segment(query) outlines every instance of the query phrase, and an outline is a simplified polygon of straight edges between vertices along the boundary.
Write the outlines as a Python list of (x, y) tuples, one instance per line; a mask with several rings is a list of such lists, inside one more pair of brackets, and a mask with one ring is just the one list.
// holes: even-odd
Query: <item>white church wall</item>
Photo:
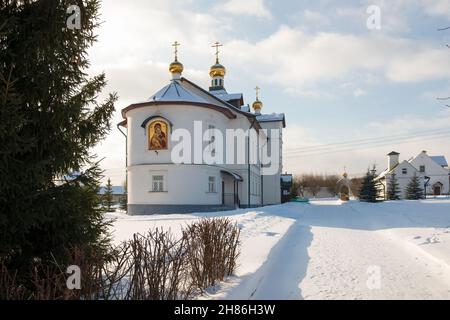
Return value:
[[(130, 167), (128, 173), (128, 179), (129, 187), (128, 200), (129, 204), (156, 204), (185, 205), (216, 205), (221, 204), (221, 199), (222, 192), (220, 168), (216, 167), (201, 165), (140, 165)], [(152, 175), (165, 175), (164, 185), (165, 184), (163, 192), (154, 192), (152, 189)], [(210, 176), (215, 177), (215, 192), (209, 192), (208, 185)]]

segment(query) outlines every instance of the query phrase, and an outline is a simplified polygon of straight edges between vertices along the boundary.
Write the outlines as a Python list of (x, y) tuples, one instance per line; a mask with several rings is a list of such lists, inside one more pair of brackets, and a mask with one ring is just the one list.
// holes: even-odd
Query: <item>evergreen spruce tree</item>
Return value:
[(400, 198), (399, 194), (400, 194), (399, 184), (396, 176), (395, 172), (393, 172), (388, 182), (387, 191), (387, 199), (390, 200), (399, 200)]
[(377, 201), (378, 189), (377, 191), (375, 180), (374, 182), (376, 172), (375, 165), (372, 170), (368, 169), (366, 174), (362, 181), (359, 193), (359, 197), (360, 201), (369, 202), (375, 202)]
[(120, 200), (120, 209), (124, 211), (127, 211), (127, 184), (125, 181), (123, 184), (124, 192), (124, 194)]
[(105, 191), (103, 195), (104, 206), (107, 212), (111, 212), (116, 211), (112, 207), (114, 203), (113, 202), (113, 190), (110, 178), (108, 178), (107, 184), (105, 188)]
[[(38, 259), (44, 262), (55, 258), (60, 264), (67, 261), (67, 249), (77, 246), (104, 248), (108, 242), (107, 231), (98, 197), (99, 183), (102, 172), (89, 151), (94, 146), (108, 133), (116, 99), (116, 94), (110, 94), (100, 103), (98, 96), (106, 84), (105, 75), (101, 74), (90, 78), (87, 74), (88, 63), (87, 52), (96, 39), (94, 31), (99, 24), (98, 14), (99, 0), (30, 0), (24, 1), (6, 0), (0, 2), (0, 256), (0, 261), (16, 269)], [(66, 27), (69, 15), (66, 9), (75, 4), (81, 8), (81, 28), (72, 30)]]
[(422, 187), (421, 188), (420, 178), (414, 172), (414, 175), (407, 186), (406, 191), (405, 198), (409, 200), (415, 200), (422, 199), (424, 196), (424, 191)]

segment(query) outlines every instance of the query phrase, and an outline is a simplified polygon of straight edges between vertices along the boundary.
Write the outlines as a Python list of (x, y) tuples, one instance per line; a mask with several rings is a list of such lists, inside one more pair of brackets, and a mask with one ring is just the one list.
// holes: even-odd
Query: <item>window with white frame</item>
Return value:
[(216, 191), (216, 178), (213, 176), (209, 176), (208, 179), (208, 192), (211, 193), (215, 193)]
[(425, 173), (426, 169), (425, 171), (425, 165), (421, 165), (420, 168), (420, 170), (418, 170), (422, 173)]
[(152, 191), (155, 192), (163, 192), (164, 190), (164, 176), (162, 175), (152, 175)]
[(402, 170), (402, 174), (406, 175), (407, 174), (408, 174), (407, 168), (403, 168)]

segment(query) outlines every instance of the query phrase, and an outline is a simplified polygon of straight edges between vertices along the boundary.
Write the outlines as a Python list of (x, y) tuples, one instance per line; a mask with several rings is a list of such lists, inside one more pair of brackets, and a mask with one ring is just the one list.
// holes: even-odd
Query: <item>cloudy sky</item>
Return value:
[[(450, 49), (445, 46), (450, 40), (450, 29), (442, 32), (437, 29), (450, 26), (450, 0), (379, 0), (341, 1), (317, 0), (313, 1), (235, 0), (212, 1), (208, 0), (132, 0), (128, 1), (106, 0), (102, 5), (101, 18), (104, 22), (99, 31), (98, 41), (90, 53), (92, 67), (90, 73), (106, 72), (109, 83), (105, 93), (115, 91), (120, 97), (116, 107), (115, 124), (121, 120), (120, 110), (132, 103), (145, 100), (169, 82), (168, 65), (173, 59), (171, 43), (176, 40), (181, 42), (179, 57), (185, 67), (184, 76), (206, 88), (209, 83), (208, 68), (214, 61), (212, 42), (219, 41), (223, 43), (221, 62), (228, 68), (225, 83), (228, 92), (243, 92), (246, 103), (254, 101), (254, 87), (259, 84), (265, 113), (284, 112), (287, 118), (284, 170), (294, 173), (342, 173), (344, 166), (353, 176), (363, 173), (370, 164), (377, 163), (380, 170), (385, 168), (386, 154), (393, 150), (400, 152), (402, 159), (408, 159), (425, 149), (432, 155), (442, 154), (450, 159), (450, 108), (446, 107), (450, 102), (435, 99), (450, 96)], [(100, 157), (104, 158), (103, 167), (114, 184), (121, 184), (124, 179), (124, 138), (115, 127), (107, 139), (93, 151)], [(381, 15), (381, 29), (369, 29), (366, 24), (371, 14), (366, 11), (370, 5), (379, 6)]]

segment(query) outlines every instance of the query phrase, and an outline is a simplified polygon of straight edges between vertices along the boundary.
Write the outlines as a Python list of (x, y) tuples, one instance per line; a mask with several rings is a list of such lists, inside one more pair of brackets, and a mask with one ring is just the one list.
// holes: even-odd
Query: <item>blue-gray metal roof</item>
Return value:
[(441, 166), (444, 167), (448, 167), (448, 164), (446, 159), (445, 156), (431, 156), (432, 161), (433, 160)]
[(170, 84), (164, 87), (156, 93), (151, 97), (150, 96), (149, 101), (164, 101), (168, 102), (172, 101), (177, 102), (183, 102), (206, 103), (211, 103), (193, 92), (185, 88), (176, 80), (172, 80)]

